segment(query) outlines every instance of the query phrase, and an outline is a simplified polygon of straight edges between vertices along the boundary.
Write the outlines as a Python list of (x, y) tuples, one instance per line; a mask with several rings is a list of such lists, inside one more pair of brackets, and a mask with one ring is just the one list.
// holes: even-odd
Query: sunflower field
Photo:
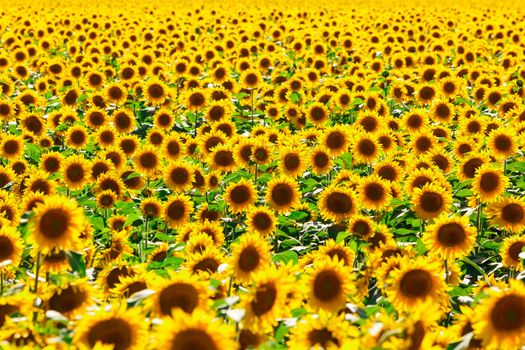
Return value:
[(0, 349), (170, 349), (174, 350), (315, 349), (522, 349), (525, 344), (525, 94), (525, 8), (522, 1), (312, 0), (265, 1), (167, 0), (0, 0)]

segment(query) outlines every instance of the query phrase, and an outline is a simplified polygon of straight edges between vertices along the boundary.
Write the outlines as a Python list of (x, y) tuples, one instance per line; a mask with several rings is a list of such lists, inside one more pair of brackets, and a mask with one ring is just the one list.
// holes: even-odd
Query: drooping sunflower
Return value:
[(388, 183), (377, 175), (371, 175), (361, 180), (358, 190), (359, 196), (362, 203), (363, 207), (368, 209), (383, 210), (390, 201), (391, 199), (390, 187)]
[(248, 232), (258, 232), (261, 236), (266, 237), (270, 235), (275, 231), (277, 219), (273, 211), (266, 207), (259, 206), (255, 206), (247, 212), (246, 217), (246, 223)]
[(75, 247), (85, 221), (82, 209), (78, 205), (75, 200), (58, 195), (54, 196), (50, 196), (45, 198), (43, 203), (38, 204), (33, 211), (34, 215), (30, 221), (30, 238), (44, 254), (53, 249), (71, 249)]
[(512, 197), (504, 197), (497, 201), (490, 204), (487, 209), (487, 215), (490, 219), (492, 223), (496, 225), (501, 229), (507, 230), (513, 232), (519, 233), (525, 226), (525, 203), (522, 198)]
[(292, 179), (285, 177), (276, 177), (269, 181), (265, 197), (266, 202), (276, 211), (282, 213), (290, 211), (294, 207), (298, 205), (300, 201), (301, 195), (298, 184)]
[(508, 178), (503, 173), (500, 169), (486, 164), (479, 167), (476, 172), (472, 185), (475, 193), (479, 195), (479, 199), (484, 202), (491, 201), (495, 199), (504, 192), (507, 187), (509, 182)]
[(318, 206), (320, 210), (321, 216), (327, 220), (339, 221), (349, 218), (356, 213), (358, 204), (355, 193), (349, 189), (341, 187), (329, 187), (321, 192), (318, 202)]
[(336, 312), (344, 308), (347, 301), (348, 295), (352, 292), (351, 273), (338, 259), (334, 260), (327, 258), (314, 261), (314, 267), (308, 271), (308, 274), (304, 281), (303, 289), (304, 293), (307, 298), (309, 305), (316, 309), (321, 309), (330, 312)]
[(414, 207), (414, 210), (419, 217), (426, 220), (438, 217), (440, 214), (449, 210), (452, 203), (452, 194), (445, 188), (436, 184), (429, 183), (420, 188), (416, 188), (413, 193), (411, 201)]
[(423, 241), (428, 248), (431, 254), (435, 254), (444, 258), (454, 260), (468, 255), (474, 246), (477, 234), (476, 228), (470, 225), (467, 216), (450, 216), (446, 214), (442, 214), (431, 225), (427, 227), (423, 235)]
[(158, 349), (186, 350), (189, 349), (202, 349), (227, 350), (237, 348), (235, 340), (235, 333), (233, 328), (208, 313), (199, 310), (190, 315), (188, 315), (180, 311), (173, 314), (171, 318), (167, 318), (163, 320), (163, 324), (156, 329), (155, 343), (154, 347)]
[(404, 258), (400, 262), (399, 268), (391, 271), (386, 290), (388, 299), (398, 311), (409, 311), (425, 305), (443, 305), (445, 302), (446, 286), (440, 274), (441, 266), (437, 261), (431, 261), (423, 256), (415, 259)]
[(482, 340), (483, 346), (488, 349), (512, 349), (521, 348), (525, 343), (525, 292), (523, 286), (518, 283), (511, 282), (510, 288), (503, 290), (499, 290), (489, 289), (487, 298), (485, 299), (474, 309), (473, 322), (474, 335), (478, 338)]
[(225, 199), (229, 206), (231, 210), (235, 213), (241, 212), (245, 210), (255, 202), (257, 198), (257, 196), (254, 185), (250, 181), (243, 179), (237, 183), (230, 184), (225, 191)]
[(77, 344), (84, 344), (92, 348), (96, 345), (106, 345), (111, 346), (115, 349), (138, 349), (144, 346), (147, 338), (147, 334), (145, 325), (143, 321), (143, 316), (139, 308), (133, 308), (127, 309), (123, 306), (112, 305), (111, 309), (103, 308), (94, 313), (83, 318), (78, 324), (75, 331), (74, 340)]
[(248, 283), (252, 281), (254, 275), (261, 271), (267, 269), (270, 263), (270, 248), (266, 240), (261, 240), (258, 234), (254, 233), (246, 233), (241, 236), (238, 244), (232, 245), (231, 250), (231, 261), (230, 265), (233, 267), (235, 279), (242, 283)]

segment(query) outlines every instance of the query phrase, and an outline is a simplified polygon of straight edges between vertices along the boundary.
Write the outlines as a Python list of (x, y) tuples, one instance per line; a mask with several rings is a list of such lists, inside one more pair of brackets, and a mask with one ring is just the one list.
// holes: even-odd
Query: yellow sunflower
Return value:
[(268, 268), (270, 261), (270, 248), (266, 240), (261, 240), (259, 235), (255, 233), (245, 233), (240, 238), (238, 244), (231, 245), (231, 261), (230, 265), (233, 267), (235, 279), (242, 283), (246, 283), (250, 282), (255, 274)]
[(45, 198), (43, 203), (38, 204), (33, 211), (34, 215), (30, 221), (30, 238), (37, 246), (40, 252), (46, 253), (54, 249), (73, 249), (78, 241), (80, 233), (86, 223), (84, 218), (83, 211), (77, 204), (75, 200), (58, 195), (56, 196), (50, 196)]
[(429, 250), (431, 254), (435, 254), (446, 259), (457, 259), (468, 255), (474, 246), (476, 241), (477, 234), (476, 229), (469, 224), (469, 220), (467, 216), (453, 216), (451, 217), (446, 214), (442, 214), (431, 225), (427, 227), (423, 235), (423, 241)]

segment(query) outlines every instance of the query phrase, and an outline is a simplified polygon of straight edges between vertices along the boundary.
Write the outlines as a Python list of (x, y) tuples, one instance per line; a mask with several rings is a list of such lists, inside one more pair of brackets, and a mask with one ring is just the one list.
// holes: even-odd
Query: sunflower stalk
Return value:
[(444, 259), (445, 275), (445, 280), (448, 285), (449, 283), (449, 278), (450, 278), (448, 266), (448, 260), (446, 259)]
[(34, 289), (34, 293), (38, 294), (38, 286), (40, 267), (41, 258), (41, 254), (40, 251), (37, 255), (36, 259), (35, 272), (35, 280)]

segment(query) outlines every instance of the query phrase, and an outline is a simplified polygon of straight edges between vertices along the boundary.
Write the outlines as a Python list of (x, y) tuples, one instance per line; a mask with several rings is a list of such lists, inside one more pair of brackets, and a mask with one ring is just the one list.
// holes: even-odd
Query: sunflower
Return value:
[(376, 173), (381, 179), (389, 181), (393, 183), (398, 182), (404, 176), (404, 172), (402, 168), (396, 163), (392, 161), (385, 161), (375, 164), (374, 169), (374, 173)]
[(178, 162), (167, 165), (164, 171), (164, 181), (171, 190), (177, 192), (183, 192), (191, 188), (192, 184), (194, 180), (194, 172), (192, 167), (184, 162)]
[(204, 90), (203, 90), (196, 89), (189, 92), (188, 93), (186, 99), (186, 105), (188, 109), (193, 110), (198, 110), (204, 107), (206, 103), (207, 95)]
[(286, 274), (284, 269), (278, 269), (273, 266), (258, 273), (254, 278), (253, 287), (246, 293), (242, 295), (241, 304), (247, 312), (242, 324), (249, 325), (252, 330), (263, 332), (272, 329), (277, 323), (277, 319), (287, 314), (287, 295), (293, 286), (290, 277)]
[(30, 221), (31, 240), (38, 246), (39, 250), (45, 254), (54, 248), (59, 249), (70, 249), (74, 248), (79, 237), (79, 235), (85, 222), (82, 209), (77, 205), (76, 201), (69, 198), (58, 195), (56, 196), (49, 196), (45, 198), (43, 203), (38, 204), (33, 211), (34, 215)]
[(261, 271), (267, 269), (270, 264), (270, 248), (268, 244), (265, 240), (261, 240), (258, 234), (254, 233), (245, 233), (240, 238), (239, 242), (231, 247), (231, 261), (230, 265), (233, 267), (235, 279), (242, 283), (248, 283), (252, 281), (254, 275)]
[(156, 79), (151, 79), (147, 81), (144, 85), (142, 90), (145, 98), (148, 105), (162, 105), (169, 97), (169, 91), (167, 86), (160, 80), (155, 78)]
[(40, 160), (40, 167), (45, 171), (51, 175), (60, 171), (64, 159), (63, 158), (62, 154), (58, 152), (49, 152), (47, 153), (42, 155), (41, 159)]
[(199, 147), (202, 151), (206, 155), (210, 154), (213, 148), (221, 144), (225, 144), (227, 140), (226, 135), (219, 131), (212, 132), (214, 131), (199, 136)]
[(96, 202), (99, 207), (103, 209), (110, 209), (114, 206), (117, 199), (117, 198), (114, 192), (110, 190), (107, 190), (97, 193), (96, 198)]
[(166, 243), (162, 243), (156, 247), (149, 255), (147, 260), (149, 263), (154, 262), (163, 262), (168, 256), (169, 251), (169, 247)]
[(248, 232), (256, 232), (262, 236), (266, 237), (270, 235), (275, 231), (277, 219), (273, 211), (266, 207), (258, 206), (254, 206), (247, 212), (245, 221), (247, 226)]
[(331, 157), (326, 148), (319, 146), (315, 146), (310, 152), (309, 158), (312, 169), (315, 174), (322, 174), (327, 173), (331, 169), (333, 165), (333, 161)]
[(163, 316), (173, 315), (178, 309), (188, 314), (190, 314), (199, 309), (204, 310), (207, 306), (208, 294), (207, 289), (204, 283), (199, 281), (194, 278), (186, 271), (180, 271), (176, 273), (168, 272), (168, 278), (159, 279), (152, 281), (152, 289), (156, 291), (154, 295), (149, 301), (153, 304), (153, 309), (158, 315)]
[(442, 279), (440, 274), (441, 266), (438, 262), (430, 261), (426, 258), (422, 257), (411, 259), (407, 258), (401, 259), (399, 268), (391, 271), (386, 290), (388, 299), (398, 311), (410, 311), (426, 305), (443, 305), (446, 292), (446, 286)]
[(176, 120), (173, 114), (170, 110), (165, 108), (162, 108), (157, 111), (153, 117), (153, 122), (155, 127), (159, 129), (168, 131), (172, 129), (175, 124)]
[(272, 162), (273, 155), (271, 151), (272, 144), (265, 142), (261, 140), (256, 140), (252, 146), (251, 151), (252, 151), (251, 158), (256, 164), (263, 165), (268, 164)]
[(87, 144), (89, 140), (89, 134), (86, 128), (82, 126), (78, 125), (73, 125), (75, 126), (70, 127), (66, 133), (65, 138), (66, 145), (74, 149), (79, 150), (83, 149)]
[(21, 261), (22, 254), (23, 250), (23, 243), (18, 232), (15, 227), (4, 224), (0, 229), (0, 265), (2, 266), (0, 269), (5, 269), (8, 261), (10, 260), (8, 270), (10, 267), (17, 268)]
[(142, 273), (132, 276), (127, 276), (121, 277), (115, 287), (110, 290), (111, 294), (117, 297), (121, 297), (128, 298), (134, 294), (146, 290), (149, 286), (154, 276), (147, 273)]
[(450, 216), (446, 214), (442, 214), (431, 225), (427, 227), (423, 235), (423, 241), (429, 250), (431, 254), (436, 254), (446, 259), (457, 259), (468, 255), (474, 246), (477, 234), (476, 229), (469, 224), (468, 216)]
[(338, 221), (350, 218), (352, 216), (356, 213), (358, 204), (356, 195), (352, 190), (341, 187), (329, 187), (321, 192), (318, 202), (318, 206), (322, 217), (327, 220)]
[(317, 254), (321, 257), (327, 257), (334, 260), (337, 259), (338, 262), (343, 264), (343, 266), (348, 267), (352, 267), (355, 257), (355, 253), (349, 247), (344, 245), (344, 242), (336, 243), (334, 240), (330, 239), (325, 242), (325, 244), (319, 247)]
[(228, 172), (232, 171), (236, 169), (238, 165), (235, 160), (234, 153), (231, 146), (224, 144), (226, 145), (219, 145), (214, 147), (212, 151), (208, 157), (210, 166), (214, 170), (224, 172)]
[(365, 164), (373, 162), (377, 158), (380, 149), (380, 145), (377, 139), (373, 136), (365, 133), (361, 133), (354, 136), (354, 141), (352, 147), (352, 155), (356, 163)]
[(161, 165), (161, 160), (159, 156), (157, 148), (151, 145), (146, 145), (141, 148), (136, 154), (134, 158), (134, 163), (140, 173), (146, 176), (151, 178), (155, 177)]
[(107, 85), (105, 91), (105, 96), (107, 100), (107, 101), (112, 102), (118, 105), (121, 105), (127, 100), (128, 96), (126, 89), (120, 84), (116, 83), (112, 83), (112, 84)]
[(314, 349), (345, 349), (350, 346), (349, 338), (356, 338), (360, 335), (357, 328), (351, 325), (344, 319), (344, 315), (339, 315), (321, 311), (318, 316), (314, 315), (310, 315), (298, 322), (296, 326), (292, 328), (290, 338), (287, 344), (291, 349), (305, 350)]
[(4, 134), (1, 138), (2, 140), (0, 146), (0, 154), (5, 158), (10, 160), (19, 158), (23, 154), (24, 150), (24, 141), (21, 136), (9, 135)]
[(467, 156), (464, 157), (458, 166), (459, 168), (459, 176), (461, 180), (473, 179), (477, 171), (482, 165), (489, 163), (490, 159), (485, 153), (477, 152), (469, 152)]
[(330, 128), (325, 131), (320, 140), (322, 146), (329, 150), (330, 154), (334, 156), (337, 156), (347, 151), (349, 143), (349, 138), (344, 127), (340, 125), (335, 126)]
[(493, 151), (491, 153), (497, 160), (503, 160), (511, 156), (516, 154), (518, 149), (516, 137), (515, 132), (513, 129), (502, 127), (492, 131), (489, 135), (487, 140), (489, 148)]
[(475, 336), (481, 340), (485, 348), (490, 349), (513, 349), (522, 347), (525, 343), (525, 292), (522, 285), (512, 282), (510, 287), (504, 290), (489, 290), (487, 298), (476, 306), (472, 322)]
[(502, 256), (503, 264), (508, 267), (522, 267), (522, 259), (520, 255), (522, 251), (525, 246), (525, 238), (520, 235), (516, 235), (504, 239), (503, 244), (500, 249), (500, 255)]
[(222, 272), (221, 265), (225, 265), (226, 261), (224, 254), (217, 246), (211, 246), (200, 252), (196, 252), (188, 256), (186, 261), (184, 267), (200, 278), (209, 279), (219, 279)]
[(86, 315), (78, 324), (75, 329), (74, 342), (77, 344), (84, 344), (92, 348), (97, 344), (107, 344), (115, 349), (138, 349), (146, 343), (147, 337), (146, 329), (140, 309), (136, 308), (127, 309), (123, 306), (112, 305), (110, 310), (107, 308), (102, 308), (95, 313)]
[(299, 191), (299, 187), (295, 181), (289, 178), (283, 176), (274, 178), (268, 182), (265, 198), (266, 202), (275, 210), (280, 213), (284, 213), (289, 211), (300, 203), (301, 192)]
[(87, 283), (87, 279), (80, 279), (74, 282), (70, 282), (64, 285), (52, 289), (45, 298), (45, 304), (46, 309), (56, 311), (66, 316), (73, 317), (83, 312), (85, 308), (91, 304), (95, 304), (93, 298), (95, 293), (91, 285)]
[(168, 224), (169, 227), (174, 228), (181, 226), (188, 222), (190, 218), (190, 215), (193, 210), (193, 203), (189, 197), (185, 195), (180, 194), (176, 194), (169, 197), (163, 206), (162, 214), (164, 219)]
[(109, 118), (106, 111), (103, 109), (95, 107), (92, 107), (85, 113), (84, 118), (86, 125), (95, 130), (103, 126), (106, 126), (109, 122)]
[(89, 162), (82, 156), (78, 155), (74, 155), (69, 157), (65, 159), (63, 166), (61, 170), (62, 174), (62, 179), (70, 189), (74, 190), (78, 190), (83, 188), (89, 180), (90, 176), (89, 171)]
[(414, 190), (411, 201), (414, 207), (414, 210), (419, 217), (426, 220), (436, 218), (442, 213), (448, 211), (452, 202), (452, 195), (448, 190), (437, 184), (430, 183)]
[(114, 128), (108, 125), (106, 125), (98, 128), (96, 132), (94, 134), (95, 138), (95, 142), (102, 148), (106, 148), (110, 147), (114, 145), (117, 139), (117, 135)]
[(432, 150), (436, 145), (436, 138), (427, 130), (423, 130), (411, 136), (411, 141), (410, 145), (411, 149), (415, 152), (416, 155), (420, 155), (428, 152)]
[(391, 199), (390, 187), (388, 183), (377, 175), (370, 175), (362, 180), (359, 185), (358, 190), (359, 196), (362, 203), (363, 207), (368, 209), (383, 210), (390, 201)]
[(507, 187), (509, 183), (509, 179), (504, 175), (500, 169), (491, 166), (487, 164), (479, 167), (476, 172), (472, 185), (475, 193), (478, 194), (481, 201), (485, 202), (494, 200), (504, 192)]
[(114, 126), (119, 133), (128, 133), (133, 131), (135, 127), (135, 119), (132, 111), (128, 109), (119, 109), (115, 111), (111, 116), (112, 122)]
[(262, 77), (259, 71), (254, 69), (249, 69), (244, 71), (241, 75), (240, 80), (241, 86), (245, 87), (243, 88), (253, 89), (257, 88), (263, 81)]
[(249, 181), (244, 179), (236, 183), (231, 184), (226, 188), (224, 197), (229, 206), (234, 213), (241, 212), (245, 210), (255, 202), (257, 198), (257, 196), (254, 185)]
[(374, 232), (375, 228), (375, 224), (373, 220), (369, 217), (365, 215), (360, 214), (356, 214), (349, 219), (348, 224), (347, 231), (364, 240), (368, 240)]
[(191, 349), (203, 349), (228, 350), (236, 348), (235, 336), (235, 332), (232, 327), (204, 311), (199, 310), (190, 315), (188, 315), (180, 311), (174, 313), (171, 318), (164, 319), (162, 325), (158, 326), (155, 333), (155, 348), (162, 349), (182, 350)]
[(321, 125), (325, 123), (328, 119), (329, 117), (329, 111), (327, 107), (323, 104), (319, 102), (314, 102), (306, 109), (305, 113), (309, 121), (316, 125)]
[(513, 232), (519, 233), (525, 226), (525, 203), (522, 198), (510, 197), (504, 197), (497, 201), (490, 204), (487, 209), (487, 215), (490, 219), (492, 223), (496, 225), (501, 229), (507, 230)]
[(322, 259), (314, 261), (314, 267), (308, 271), (308, 274), (304, 281), (303, 289), (304, 293), (308, 299), (309, 305), (316, 309), (321, 309), (330, 312), (336, 312), (344, 308), (349, 294), (353, 291), (350, 277), (351, 273), (338, 259), (334, 260), (330, 259)]

